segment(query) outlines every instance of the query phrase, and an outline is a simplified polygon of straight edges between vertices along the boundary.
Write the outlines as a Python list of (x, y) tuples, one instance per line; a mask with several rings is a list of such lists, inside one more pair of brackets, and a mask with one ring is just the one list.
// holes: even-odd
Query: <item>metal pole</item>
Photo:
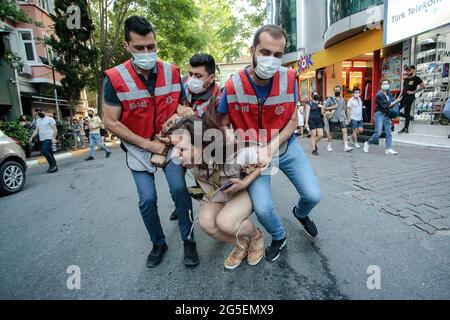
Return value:
[(53, 65), (51, 66), (52, 70), (53, 82), (54, 88), (55, 104), (56, 104), (57, 116), (58, 120), (62, 119), (61, 118), (59, 106), (57, 91), (56, 85), (55, 74), (55, 70), (53, 66)]
[(438, 51), (438, 41), (440, 34), (437, 34), (436, 36), (436, 40), (435, 57), (434, 64), (435, 64), (433, 72), (433, 87), (431, 104), (431, 120), (430, 124), (433, 125), (434, 111), (434, 107), (435, 101), (434, 103), (435, 95), (435, 81), (437, 65), (438, 61), (437, 57)]
[(15, 85), (17, 92), (18, 101), (19, 105), (20, 115), (24, 115), (23, 110), (21, 99), (20, 86), (19, 80), (19, 77), (16, 66), (13, 66), (15, 79)]

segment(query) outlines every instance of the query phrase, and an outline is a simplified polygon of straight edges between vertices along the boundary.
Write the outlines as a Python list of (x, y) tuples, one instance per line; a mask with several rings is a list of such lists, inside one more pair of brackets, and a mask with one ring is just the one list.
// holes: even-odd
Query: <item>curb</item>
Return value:
[[(89, 148), (84, 148), (86, 149), (83, 149), (67, 152), (55, 154), (54, 156), (56, 160), (60, 160), (67, 159), (89, 153)], [(47, 159), (43, 156), (41, 156), (36, 159), (31, 160), (27, 160), (27, 167), (29, 168), (36, 167), (42, 165), (47, 164)], [(104, 144), (108, 147), (117, 146), (115, 145), (120, 145), (120, 141), (116, 141), (112, 142), (107, 142)], [(99, 148), (95, 146), (95, 150), (99, 150)]]

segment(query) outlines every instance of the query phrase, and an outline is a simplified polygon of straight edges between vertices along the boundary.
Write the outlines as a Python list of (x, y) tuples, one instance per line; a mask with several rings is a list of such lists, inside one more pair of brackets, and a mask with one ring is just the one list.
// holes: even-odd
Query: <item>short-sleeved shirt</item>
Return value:
[(53, 127), (57, 125), (54, 119), (50, 117), (46, 116), (43, 118), (37, 118), (36, 121), (36, 128), (38, 129), (39, 139), (41, 141), (50, 140), (48, 139), (53, 139)]
[(403, 88), (402, 95), (404, 100), (413, 101), (415, 100), (415, 94), (409, 95), (411, 94), (407, 94), (407, 91), (414, 91), (416, 90), (418, 85), (422, 83), (423, 81), (419, 76), (415, 75), (415, 76), (407, 78), (404, 79), (403, 84)]
[(337, 97), (339, 98), (333, 97), (329, 97), (326, 102), (325, 107), (331, 107), (337, 104), (337, 108), (333, 116), (330, 120), (332, 122), (336, 122), (340, 121), (341, 122), (345, 122), (346, 119), (345, 112), (346, 105), (345, 100), (343, 97)]
[[(250, 68), (246, 66), (245, 71), (246, 75), (248, 78), (254, 89), (259, 102), (260, 103), (264, 103), (268, 96), (269, 96), (272, 85), (272, 77), (266, 85), (261, 86), (255, 83), (251, 77), (248, 70)], [(226, 96), (226, 92), (225, 87), (222, 92), (222, 95), (219, 106), (217, 110), (220, 113), (228, 113), (228, 104)], [(297, 83), (295, 84), (294, 99), (295, 105), (297, 105), (298, 99), (298, 88)]]
[[(109, 78), (105, 77), (103, 84), (104, 90), (104, 99), (105, 103), (111, 106), (115, 106), (120, 107), (121, 103), (113, 87)], [(148, 92), (152, 95), (154, 94), (156, 85), (157, 75), (157, 64), (151, 71), (148, 80), (141, 74), (137, 73), (139, 77), (142, 81), (147, 87)], [(186, 95), (183, 87), (181, 84), (181, 88), (179, 101), (182, 102), (186, 97)], [(181, 75), (180, 78), (180, 85), (181, 83)], [(134, 67), (132, 63), (133, 69)]]
[(353, 97), (348, 101), (347, 106), (351, 111), (351, 119), (354, 120), (359, 121), (363, 120), (362, 107), (362, 100), (359, 98), (355, 98)]

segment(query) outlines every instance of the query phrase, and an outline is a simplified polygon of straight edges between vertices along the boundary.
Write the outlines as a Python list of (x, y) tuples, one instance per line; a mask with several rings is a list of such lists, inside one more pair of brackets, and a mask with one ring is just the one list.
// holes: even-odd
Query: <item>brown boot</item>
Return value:
[(240, 246), (235, 246), (234, 250), (232, 251), (226, 259), (224, 263), (224, 267), (227, 269), (231, 270), (237, 268), (241, 263), (243, 259), (247, 256), (248, 243), (246, 240), (245, 242), (241, 242), (241, 244), (244, 248)]
[(264, 235), (260, 229), (257, 229), (256, 237), (255, 235), (250, 238), (248, 250), (247, 259), (248, 264), (253, 266), (259, 263), (262, 259), (264, 255)]

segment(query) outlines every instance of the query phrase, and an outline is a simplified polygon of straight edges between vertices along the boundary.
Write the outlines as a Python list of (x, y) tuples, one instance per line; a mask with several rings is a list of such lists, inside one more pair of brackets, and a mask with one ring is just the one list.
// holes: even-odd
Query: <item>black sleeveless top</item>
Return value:
[(310, 101), (309, 104), (310, 108), (309, 119), (315, 121), (321, 121), (321, 109), (318, 102)]

